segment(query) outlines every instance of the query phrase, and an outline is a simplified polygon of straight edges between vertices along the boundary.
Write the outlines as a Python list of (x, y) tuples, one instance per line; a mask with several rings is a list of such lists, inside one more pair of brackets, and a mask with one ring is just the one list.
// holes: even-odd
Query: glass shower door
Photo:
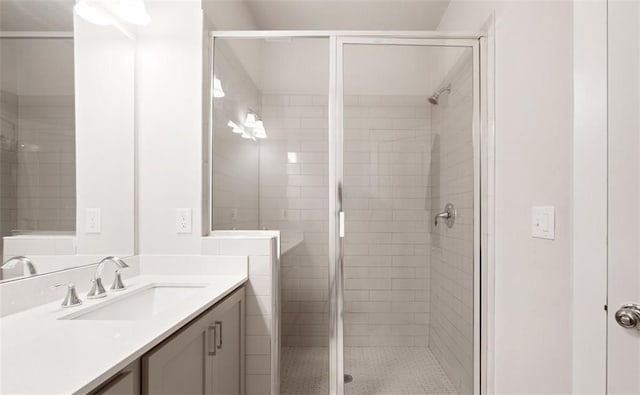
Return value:
[(344, 394), (473, 393), (476, 340), (474, 286), (476, 282), (475, 245), (479, 223), (475, 220), (477, 145), (473, 134), (477, 132), (478, 101), (477, 60), (474, 56), (474, 40), (469, 40), (469, 46), (449, 46), (438, 40), (343, 39), (338, 48), (338, 104), (338, 145), (337, 186), (344, 219), (338, 240), (338, 274), (341, 284), (338, 313), (343, 319), (338, 325), (342, 346), (337, 352), (336, 374), (344, 374)]

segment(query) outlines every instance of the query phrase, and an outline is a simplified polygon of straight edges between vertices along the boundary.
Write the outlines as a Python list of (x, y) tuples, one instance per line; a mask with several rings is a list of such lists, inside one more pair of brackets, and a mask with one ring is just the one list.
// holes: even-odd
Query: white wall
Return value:
[[(495, 260), (495, 393), (569, 393), (572, 389), (571, 315), (572, 311), (572, 228), (571, 213), (572, 179), (573, 81), (573, 15), (571, 2), (467, 2), (453, 0), (443, 18), (438, 30), (480, 30), (491, 15), (495, 11), (495, 70), (496, 175)], [(530, 238), (531, 205), (552, 205), (556, 207), (556, 241), (551, 241)]]
[(574, 2), (574, 66), (575, 76), (574, 151), (573, 216), (574, 220), (573, 275), (573, 393), (606, 393), (606, 384), (607, 314), (603, 307), (607, 302), (607, 124), (607, 0), (585, 1)]
[[(139, 147), (138, 152), (139, 254), (199, 254), (201, 245), (202, 159), (202, 99), (203, 53), (203, 16), (200, 1), (177, 1), (173, 2), (148, 2), (147, 7), (152, 19), (152, 23), (138, 30), (136, 61), (136, 111)], [(175, 217), (177, 208), (192, 208), (192, 229), (190, 234), (176, 234)]]
[[(103, 27), (91, 24), (76, 16), (74, 23), (75, 47), (76, 146), (77, 212), (77, 254), (131, 255), (134, 251), (134, 78), (135, 42), (113, 27)], [(99, 208), (101, 212), (101, 234), (86, 233), (85, 208)]]

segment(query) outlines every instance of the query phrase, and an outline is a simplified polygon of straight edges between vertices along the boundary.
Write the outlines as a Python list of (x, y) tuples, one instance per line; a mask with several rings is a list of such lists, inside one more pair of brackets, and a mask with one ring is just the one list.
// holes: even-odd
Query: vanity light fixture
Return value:
[(87, 21), (94, 24), (102, 26), (110, 26), (115, 24), (114, 18), (100, 5), (98, 1), (82, 0), (77, 0), (74, 9), (75, 14)]
[(149, 24), (151, 20), (150, 16), (147, 11), (143, 0), (120, 0), (117, 9), (117, 13), (120, 18), (130, 23), (140, 26), (144, 26)]
[(212, 91), (212, 96), (215, 98), (220, 98), (225, 97), (225, 93), (222, 87), (222, 85), (220, 79), (215, 76), (214, 75)]
[(241, 134), (245, 133), (244, 129), (235, 124), (233, 121), (228, 121), (227, 126), (231, 128), (233, 133), (240, 134)]
[(257, 114), (251, 110), (247, 113), (244, 123), (244, 127), (245, 126), (249, 128), (253, 128), (256, 127), (256, 123), (258, 120)]
[(264, 139), (267, 138), (266, 129), (265, 131), (264, 125), (262, 120), (257, 120), (255, 124), (254, 130), (254, 134), (256, 138), (260, 139)]

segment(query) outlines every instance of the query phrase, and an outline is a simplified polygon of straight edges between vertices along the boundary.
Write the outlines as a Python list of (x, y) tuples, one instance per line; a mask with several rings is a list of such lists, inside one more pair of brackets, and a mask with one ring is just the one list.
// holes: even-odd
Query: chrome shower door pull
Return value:
[(455, 222), (456, 214), (455, 206), (451, 203), (447, 203), (444, 211), (436, 215), (435, 214), (434, 224), (437, 228), (440, 218), (444, 220), (448, 228), (452, 228)]
[(624, 304), (615, 314), (615, 318), (618, 324), (624, 328), (629, 329), (640, 329), (640, 305), (636, 304)]

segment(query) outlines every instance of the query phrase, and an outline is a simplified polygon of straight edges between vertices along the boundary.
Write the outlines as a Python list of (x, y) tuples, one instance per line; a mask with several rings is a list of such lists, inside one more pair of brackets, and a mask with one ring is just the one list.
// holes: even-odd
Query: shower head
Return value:
[(433, 105), (438, 105), (439, 103), (439, 99), (440, 95), (446, 92), (446, 93), (450, 93), (451, 91), (451, 84), (448, 84), (448, 85), (442, 88), (435, 93), (430, 97), (428, 99), (429, 103)]

